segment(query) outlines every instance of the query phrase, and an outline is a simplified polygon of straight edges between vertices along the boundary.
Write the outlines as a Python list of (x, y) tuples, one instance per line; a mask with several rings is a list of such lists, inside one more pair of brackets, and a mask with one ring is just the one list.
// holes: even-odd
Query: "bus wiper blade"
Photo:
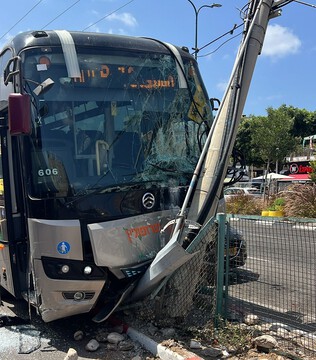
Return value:
[(179, 171), (176, 166), (167, 168), (167, 167), (162, 166), (152, 163), (148, 162), (149, 165), (153, 167), (158, 169), (167, 173), (177, 174), (192, 174), (191, 172), (185, 171)]
[(142, 188), (144, 184), (156, 182), (156, 180), (148, 180), (146, 181), (137, 182), (125, 183), (121, 183), (120, 185), (116, 184), (112, 184), (108, 186), (102, 186), (94, 187), (96, 186), (88, 187), (86, 188), (81, 191), (78, 192), (72, 200), (68, 201), (65, 205), (67, 206), (77, 201), (87, 197), (102, 193), (107, 193), (115, 191), (125, 191), (133, 189), (138, 189)]

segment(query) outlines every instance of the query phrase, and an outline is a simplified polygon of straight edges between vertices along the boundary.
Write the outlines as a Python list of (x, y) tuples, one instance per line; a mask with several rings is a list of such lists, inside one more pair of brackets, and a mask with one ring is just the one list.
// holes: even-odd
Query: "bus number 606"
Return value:
[(58, 171), (57, 168), (51, 168), (53, 169), (47, 168), (45, 169), (39, 169), (38, 172), (38, 176), (43, 177), (41, 176), (45, 176), (58, 175)]

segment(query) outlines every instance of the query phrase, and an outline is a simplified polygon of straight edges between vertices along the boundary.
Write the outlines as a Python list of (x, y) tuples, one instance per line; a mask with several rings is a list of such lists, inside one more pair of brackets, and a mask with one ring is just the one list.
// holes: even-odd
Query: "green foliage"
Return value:
[(314, 125), (316, 121), (316, 112), (310, 112), (304, 109), (300, 109), (289, 106), (283, 105), (276, 109), (269, 107), (267, 110), (267, 116), (251, 116), (242, 118), (239, 126), (235, 144), (235, 147), (245, 155), (247, 165), (261, 166), (265, 164), (270, 165), (270, 163), (282, 162), (285, 156), (293, 152), (301, 146), (302, 138), (315, 132)]
[(271, 202), (267, 209), (267, 210), (272, 211), (278, 211), (283, 210), (285, 203), (285, 199), (283, 198), (277, 198)]
[(252, 139), (252, 135), (257, 124), (253, 119), (253, 117), (242, 118), (239, 126), (235, 144), (235, 148), (239, 150), (244, 156), (247, 165), (254, 165), (259, 167), (263, 166), (265, 162), (261, 158), (253, 145)]
[(274, 201), (274, 205), (277, 207), (281, 207), (285, 205), (285, 199), (281, 197), (282, 198), (276, 198)]
[(310, 161), (310, 165), (312, 169), (312, 173), (309, 174), (309, 176), (312, 182), (315, 183), (316, 183), (316, 161)]
[(212, 346), (216, 346), (221, 345), (230, 348), (236, 354), (242, 354), (249, 350), (251, 346), (252, 339), (254, 335), (254, 330), (252, 329), (241, 327), (239, 323), (231, 323), (224, 319), (220, 318), (216, 320), (217, 326), (215, 327), (213, 323), (209, 323), (202, 329), (192, 328), (194, 327), (189, 328), (192, 337), (199, 341), (205, 341)]
[(287, 106), (283, 104), (279, 109), (285, 112), (289, 117), (293, 119), (293, 127), (291, 132), (293, 137), (302, 139), (304, 137), (314, 133), (315, 129), (314, 125), (316, 121), (316, 112), (312, 112), (305, 110), (307, 109), (302, 109), (296, 108), (292, 106)]
[(287, 190), (283, 192), (283, 196), (285, 200), (284, 211), (286, 216), (291, 217), (316, 218), (316, 183), (307, 183), (305, 184), (294, 184), (290, 186)]
[(261, 213), (262, 208), (263, 204), (263, 200), (260, 198), (253, 197), (246, 195), (239, 195), (231, 198), (226, 201), (226, 212), (230, 214), (251, 215), (260, 215)]
[(244, 351), (249, 350), (252, 338), (253, 338), (253, 330), (241, 327), (240, 324), (235, 324), (231, 323), (226, 320), (222, 320), (218, 327), (214, 332), (215, 338), (219, 344), (223, 344), (227, 347), (229, 347), (234, 350), (236, 354), (240, 353), (244, 353)]
[(265, 162), (269, 165), (270, 162), (280, 161), (293, 150), (293, 136), (290, 134), (293, 127), (293, 119), (289, 117), (285, 111), (279, 109), (277, 110), (268, 107), (268, 116), (255, 119), (258, 123), (252, 136), (252, 146), (256, 148), (259, 154)]

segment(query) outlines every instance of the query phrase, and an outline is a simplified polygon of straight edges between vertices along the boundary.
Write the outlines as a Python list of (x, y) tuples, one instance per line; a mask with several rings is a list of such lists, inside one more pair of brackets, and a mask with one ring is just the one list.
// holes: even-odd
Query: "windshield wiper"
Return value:
[(65, 203), (66, 207), (67, 206), (77, 201), (87, 197), (102, 193), (102, 194), (117, 191), (125, 191), (140, 188), (138, 189), (143, 188), (144, 184), (156, 182), (158, 180), (150, 180), (134, 182), (125, 183), (117, 184), (113, 184), (106, 186), (97, 186), (96, 188), (96, 184), (101, 180), (99, 178), (99, 181), (93, 186), (89, 186), (84, 189), (83, 190), (78, 192), (73, 199)]

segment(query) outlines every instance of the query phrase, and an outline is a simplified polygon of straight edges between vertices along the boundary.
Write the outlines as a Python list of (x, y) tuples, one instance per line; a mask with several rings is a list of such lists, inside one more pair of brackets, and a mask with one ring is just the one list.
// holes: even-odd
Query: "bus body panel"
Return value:
[[(106, 281), (98, 280), (83, 281), (69, 280), (57, 280), (48, 278), (44, 271), (42, 263), (40, 260), (35, 259), (33, 263), (35, 277), (36, 292), (36, 296), (38, 304), (38, 310), (41, 315), (43, 320), (47, 322), (77, 314), (89, 312), (94, 306)], [(74, 293), (81, 293), (85, 295), (82, 300), (74, 300)]]
[(83, 255), (81, 241), (80, 224), (78, 220), (57, 220), (35, 219), (28, 219), (29, 236), (31, 255), (32, 259), (39, 259), (43, 256), (66, 259), (83, 260)]
[[(88, 226), (94, 257), (96, 264), (100, 266), (114, 267), (127, 266), (143, 262), (154, 258), (162, 246), (160, 232), (162, 223), (166, 223), (167, 214), (171, 214), (170, 210), (163, 212), (146, 214), (125, 219), (107, 222), (90, 224)], [(172, 219), (169, 215), (168, 220)]]
[(1, 243), (2, 247), (0, 250), (0, 285), (4, 288), (10, 293), (15, 296), (15, 291), (14, 287), (12, 271), (11, 267), (10, 250), (9, 244), (2, 244)]

